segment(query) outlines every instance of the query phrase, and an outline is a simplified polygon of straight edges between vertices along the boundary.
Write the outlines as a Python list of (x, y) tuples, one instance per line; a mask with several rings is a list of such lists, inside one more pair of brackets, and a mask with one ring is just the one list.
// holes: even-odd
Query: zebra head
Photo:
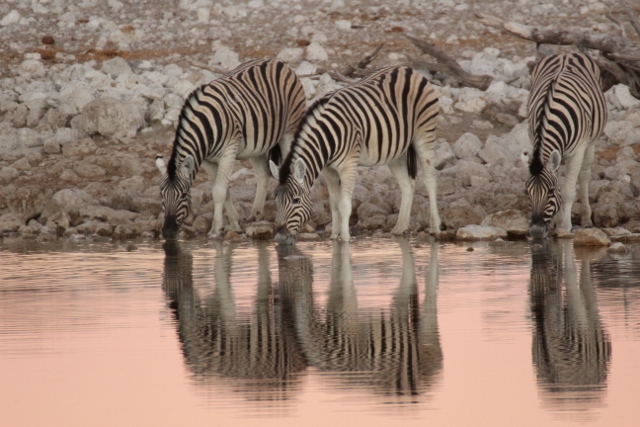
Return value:
[[(302, 227), (311, 216), (312, 206), (309, 190), (305, 185), (304, 177), (306, 172), (306, 166), (303, 160), (299, 158), (292, 164), (292, 169), (285, 179), (281, 179), (279, 184), (275, 191), (275, 198), (277, 210), (276, 219), (276, 227), (277, 225), (275, 240), (277, 243), (294, 244), (298, 233)], [(277, 179), (278, 175), (283, 176), (280, 172), (275, 164), (271, 160), (270, 165), (272, 173)]]
[(562, 202), (561, 194), (558, 185), (558, 178), (557, 174), (561, 160), (561, 156), (558, 150), (554, 150), (549, 157), (546, 164), (543, 164), (542, 159), (535, 152), (533, 158), (530, 157), (529, 153), (526, 149), (522, 154), (523, 164), (527, 166), (531, 174), (526, 183), (526, 190), (528, 194), (530, 206), (532, 214), (529, 232), (534, 239), (542, 239), (546, 238), (552, 221), (555, 215), (559, 212)]
[(190, 191), (194, 161), (193, 157), (189, 155), (185, 157), (181, 164), (168, 171), (163, 156), (157, 154), (156, 159), (156, 164), (164, 178), (160, 186), (163, 210), (165, 215), (165, 219), (162, 229), (162, 236), (166, 239), (173, 239), (177, 238), (179, 229), (182, 224), (191, 211), (191, 206)]

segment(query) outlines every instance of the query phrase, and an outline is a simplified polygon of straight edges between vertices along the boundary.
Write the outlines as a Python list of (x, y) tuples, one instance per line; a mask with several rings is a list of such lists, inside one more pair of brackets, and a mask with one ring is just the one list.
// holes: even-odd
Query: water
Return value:
[(298, 244), (294, 249), (267, 244), (236, 244), (193, 241), (170, 246), (161, 242), (139, 243), (136, 248), (107, 244), (6, 241), (0, 245), (0, 412), (3, 426), (89, 426), (138, 425), (168, 426), (195, 423), (219, 426), (247, 425), (286, 426), (361, 423), (368, 426), (406, 425), (543, 426), (630, 426), (640, 419), (640, 274), (640, 246), (626, 256), (612, 256), (601, 250), (574, 250), (570, 241), (534, 246), (525, 241), (502, 246), (423, 243), (401, 240), (361, 240), (348, 245), (327, 242)]

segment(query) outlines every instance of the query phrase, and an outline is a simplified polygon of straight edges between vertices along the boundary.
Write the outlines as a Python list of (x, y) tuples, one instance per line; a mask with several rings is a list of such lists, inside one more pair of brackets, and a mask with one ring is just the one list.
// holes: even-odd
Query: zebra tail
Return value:
[(408, 149), (407, 156), (407, 162), (408, 172), (411, 179), (415, 180), (417, 175), (417, 170), (418, 166), (417, 161), (417, 154), (413, 145), (410, 145)]
[(276, 165), (280, 166), (283, 159), (281, 148), (279, 144), (277, 144), (271, 149), (270, 149), (267, 155), (269, 161), (273, 161)]

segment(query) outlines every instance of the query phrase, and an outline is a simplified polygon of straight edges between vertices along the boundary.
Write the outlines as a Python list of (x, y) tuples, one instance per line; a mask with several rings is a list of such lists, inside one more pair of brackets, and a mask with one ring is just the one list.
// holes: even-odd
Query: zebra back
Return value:
[(195, 178), (202, 160), (216, 158), (228, 144), (240, 140), (241, 146), (238, 150), (238, 157), (251, 157), (266, 153), (275, 147), (286, 132), (294, 133), (298, 126), (305, 110), (305, 96), (303, 88), (295, 73), (280, 60), (254, 60), (243, 64), (219, 78), (194, 90), (186, 99), (180, 114), (170, 160), (167, 166), (167, 171), (169, 179), (175, 179), (178, 166), (187, 155), (191, 155), (195, 160), (195, 166), (191, 174), (191, 179)]
[(607, 116), (606, 102), (601, 88), (599, 67), (592, 59), (580, 52), (560, 55), (548, 55), (538, 62), (532, 71), (531, 89), (528, 103), (529, 125), (529, 133), (534, 149), (530, 166), (531, 174), (539, 174), (553, 150), (558, 150), (563, 158), (570, 155), (579, 144), (590, 143), (598, 137), (606, 124)]
[[(309, 189), (322, 169), (329, 164), (336, 169), (352, 155), (360, 153), (361, 164), (365, 166), (388, 163), (406, 153), (415, 137), (430, 142), (435, 140), (435, 131), (438, 112), (437, 96), (428, 80), (418, 72), (408, 67), (386, 67), (351, 85), (333, 92), (315, 102), (307, 111), (296, 134), (289, 154), (280, 170), (279, 182), (284, 185), (292, 174), (292, 165), (299, 157), (305, 161), (308, 173), (304, 177)], [(416, 170), (415, 153), (410, 153), (409, 165), (414, 177)]]

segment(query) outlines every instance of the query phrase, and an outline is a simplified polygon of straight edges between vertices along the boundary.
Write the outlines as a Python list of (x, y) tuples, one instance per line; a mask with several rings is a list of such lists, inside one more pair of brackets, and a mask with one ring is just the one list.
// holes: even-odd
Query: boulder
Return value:
[(247, 236), (255, 240), (272, 240), (275, 234), (274, 229), (274, 224), (270, 222), (266, 221), (258, 221), (260, 222), (255, 222), (246, 226), (245, 231)]
[(574, 237), (574, 246), (608, 246), (612, 243), (604, 232), (598, 228), (580, 228), (576, 230)]
[(133, 136), (144, 124), (144, 119), (136, 107), (129, 103), (113, 98), (108, 97), (95, 100), (87, 104), (82, 110), (82, 114), (72, 120), (72, 126), (75, 127), (89, 135), (99, 134), (105, 136)]
[(455, 156), (460, 159), (471, 159), (477, 156), (482, 148), (482, 142), (475, 134), (468, 132), (460, 136), (456, 142), (452, 146)]
[(498, 227), (504, 229), (512, 237), (525, 237), (528, 233), (529, 225), (529, 221), (523, 212), (513, 209), (501, 211), (489, 215), (482, 221), (481, 225), (484, 226)]

